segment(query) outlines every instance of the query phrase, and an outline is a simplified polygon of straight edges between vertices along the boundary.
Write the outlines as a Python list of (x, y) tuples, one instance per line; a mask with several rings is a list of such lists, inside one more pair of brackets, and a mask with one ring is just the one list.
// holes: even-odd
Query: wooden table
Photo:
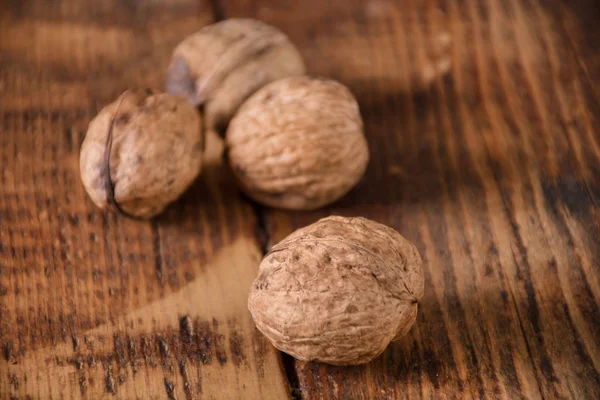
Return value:
[[(347, 1), (213, 0), (95, 1), (4, 0), (0, 1), (0, 398), (280, 399), (523, 398), (599, 399), (600, 393), (600, 15), (596, 1), (499, 0), (495, 1)], [(299, 47), (312, 74), (330, 76), (348, 85), (361, 103), (372, 159), (365, 178), (346, 198), (318, 212), (290, 213), (254, 206), (237, 191), (221, 160), (222, 142), (210, 135), (204, 172), (188, 193), (152, 222), (140, 222), (96, 209), (80, 184), (77, 155), (91, 117), (128, 87), (162, 87), (171, 51), (179, 41), (202, 26), (227, 17), (255, 17), (284, 30)], [(298, 228), (328, 214), (360, 215), (391, 225), (417, 245), (425, 261), (426, 292), (415, 325), (407, 336), (367, 366), (346, 368), (298, 362), (276, 351), (255, 329), (246, 307), (246, 296), (264, 250)], [(431, 74), (440, 59), (439, 37), (448, 43), (448, 75)]]

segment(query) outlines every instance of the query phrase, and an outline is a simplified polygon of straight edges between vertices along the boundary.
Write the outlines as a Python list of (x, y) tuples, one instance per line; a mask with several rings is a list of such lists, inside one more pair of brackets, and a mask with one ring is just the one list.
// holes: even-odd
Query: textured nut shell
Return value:
[(301, 360), (313, 360), (336, 365), (352, 365), (366, 363), (382, 353), (388, 344), (406, 334), (416, 319), (418, 300), (422, 297), (424, 283), (421, 259), (416, 248), (396, 231), (378, 223), (362, 218), (328, 217), (295, 232), (273, 247), (260, 264), (259, 274), (253, 284), (249, 295), (248, 306), (258, 328), (277, 348)]
[(365, 172), (369, 157), (367, 143), (363, 133), (363, 126), (357, 102), (346, 87), (332, 80), (304, 76), (287, 78), (272, 83), (259, 90), (246, 101), (232, 120), (227, 131), (226, 140), (230, 165), (243, 190), (251, 197), (266, 205), (290, 209), (314, 209), (331, 203), (343, 196), (358, 182)]
[(202, 139), (200, 117), (195, 108), (182, 98), (164, 93), (151, 95), (141, 91), (131, 91), (125, 93), (119, 108), (116, 101), (103, 108), (100, 112), (90, 123), (80, 154), (80, 170), (83, 183), (89, 195), (96, 205), (102, 208), (107, 207), (107, 194), (105, 186), (105, 152), (111, 117), (116, 112), (112, 133), (113, 137), (110, 165), (111, 175), (115, 190), (115, 201), (123, 211), (130, 215), (145, 218), (150, 218), (162, 212), (168, 204), (180, 196), (200, 173), (202, 152)]
[(256, 20), (248, 19), (230, 19), (208, 26), (198, 32), (189, 36), (177, 46), (174, 51), (167, 75), (167, 92), (184, 96), (194, 105), (204, 105), (204, 111), (207, 127), (220, 129), (225, 126), (243, 101), (256, 90), (268, 83), (284, 77), (305, 74), (305, 67), (300, 53), (284, 34), (275, 28)]

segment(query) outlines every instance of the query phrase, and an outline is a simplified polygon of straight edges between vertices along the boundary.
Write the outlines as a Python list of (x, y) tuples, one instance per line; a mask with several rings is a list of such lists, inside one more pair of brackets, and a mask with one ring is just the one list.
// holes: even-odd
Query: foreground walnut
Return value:
[(420, 256), (416, 248), (395, 230), (364, 218), (328, 217), (295, 232), (273, 247), (260, 264), (259, 274), (253, 284), (249, 295), (248, 306), (258, 328), (277, 348), (301, 360), (313, 360), (336, 365), (353, 365), (365, 363), (380, 355), (389, 343), (400, 338), (408, 332), (416, 318), (418, 301), (422, 297), (424, 282)]
[(357, 102), (346, 87), (332, 80), (303, 76), (286, 78), (272, 83), (259, 90), (246, 101), (232, 120), (226, 134), (229, 163), (241, 187), (249, 196), (266, 205), (289, 209), (314, 209), (331, 203), (343, 196), (358, 182), (365, 172), (369, 157), (367, 144), (363, 132), (363, 125)]
[(84, 186), (94, 203), (101, 208), (111, 206), (129, 215), (142, 218), (150, 218), (162, 212), (167, 205), (180, 196), (200, 173), (203, 144), (200, 117), (195, 108), (182, 98), (164, 93), (153, 93), (149, 91), (127, 91), (116, 101), (103, 108), (90, 123), (80, 154), (80, 171)]
[(250, 95), (265, 84), (281, 78), (305, 73), (304, 63), (299, 52), (284, 34), (275, 28), (256, 20), (248, 19), (230, 19), (208, 26), (198, 32), (187, 37), (174, 51), (167, 75), (167, 92), (184, 96), (194, 105), (203, 107), (207, 128), (222, 131), (242, 102)]

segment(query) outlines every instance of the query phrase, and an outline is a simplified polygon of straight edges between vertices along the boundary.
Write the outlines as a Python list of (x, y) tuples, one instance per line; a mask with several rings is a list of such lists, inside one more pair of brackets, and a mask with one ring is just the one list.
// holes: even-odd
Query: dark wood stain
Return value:
[(9, 382), (11, 385), (13, 390), (18, 391), (20, 384), (19, 380), (17, 376), (13, 374), (9, 374)]
[(257, 372), (259, 376), (264, 376), (264, 365), (265, 359), (267, 352), (267, 348), (268, 344), (267, 340), (258, 329), (254, 329), (252, 337), (252, 346), (253, 346), (255, 361), (256, 359)]
[(213, 318), (212, 323), (212, 333), (211, 331), (212, 342), (215, 352), (215, 356), (220, 365), (223, 365), (227, 363), (227, 354), (225, 349), (224, 336), (223, 334), (219, 333), (219, 324), (217, 320)]
[(140, 338), (140, 347), (146, 366), (153, 367), (157, 366), (154, 355), (155, 351), (154, 348), (153, 341), (150, 337), (146, 335), (142, 335)]
[(84, 375), (80, 375), (78, 379), (80, 393), (83, 397), (86, 393), (87, 389), (87, 380), (85, 376)]
[(175, 384), (171, 381), (165, 378), (164, 381), (164, 385), (167, 396), (169, 400), (176, 400), (176, 397), (174, 393), (175, 389)]
[(141, 345), (139, 341), (135, 340), (128, 336), (127, 337), (127, 350), (131, 368), (133, 373), (136, 374), (138, 371), (141, 365), (140, 345)]
[(178, 362), (179, 371), (181, 378), (182, 376), (183, 383), (183, 387), (186, 398), (187, 399), (193, 399), (191, 384), (189, 379), (187, 370), (186, 365), (186, 360), (180, 359)]
[[(220, 365), (225, 365), (230, 357), (236, 367), (247, 363), (246, 346), (244, 340), (235, 329), (236, 321), (232, 320), (227, 323), (232, 329), (227, 340), (225, 335), (221, 333), (219, 324), (215, 320), (209, 321), (194, 319), (186, 315), (180, 319), (180, 326), (176, 329), (162, 331), (152, 335), (142, 334), (135, 336), (116, 332), (112, 337), (112, 351), (94, 351), (94, 347), (88, 347), (90, 354), (75, 355), (64, 358), (57, 356), (54, 362), (59, 366), (71, 365), (85, 380), (85, 372), (94, 370), (101, 363), (104, 373), (105, 389), (106, 393), (117, 393), (117, 383), (121, 385), (126, 382), (129, 369), (134, 376), (144, 364), (146, 368), (161, 368), (170, 374), (175, 373), (175, 367), (183, 379), (185, 397), (193, 398), (192, 385), (188, 370), (188, 365), (198, 366), (209, 365), (215, 361)], [(266, 348), (263, 337), (259, 339), (262, 343), (258, 355), (264, 359)], [(89, 343), (104, 341), (101, 336), (93, 337), (86, 336)], [(229, 343), (229, 350), (224, 346)]]
[(79, 348), (79, 340), (76, 335), (72, 334), (71, 336), (71, 340), (74, 353), (75, 352), (77, 352)]
[(116, 393), (115, 390), (115, 383), (113, 374), (112, 370), (112, 366), (107, 363), (103, 363), (103, 368), (105, 372), (105, 391), (112, 394)]
[(114, 357), (116, 360), (119, 368), (125, 368), (127, 364), (127, 353), (123, 336), (119, 334), (115, 334), (113, 337), (113, 341)]
[(14, 362), (13, 346), (12, 342), (5, 342), (3, 345), (3, 354), (4, 360), (10, 362)]
[(155, 264), (156, 277), (161, 286), (163, 286), (165, 281), (164, 274), (164, 270), (163, 259), (161, 253), (159, 233), (158, 226), (156, 223), (152, 223), (152, 233), (153, 239), (152, 239)]
[(195, 332), (197, 332), (196, 339), (196, 348), (191, 354), (193, 359), (204, 364), (210, 364), (212, 361), (212, 350), (213, 340), (209, 322), (205, 321), (194, 321)]
[(187, 315), (180, 319), (180, 331), (182, 340), (185, 345), (188, 346), (192, 345), (194, 337), (193, 326), (192, 322), (189, 316)]
[(236, 366), (239, 366), (247, 362), (244, 355), (244, 341), (242, 336), (238, 333), (234, 331), (230, 335), (229, 340), (229, 344), (231, 356), (233, 361)]

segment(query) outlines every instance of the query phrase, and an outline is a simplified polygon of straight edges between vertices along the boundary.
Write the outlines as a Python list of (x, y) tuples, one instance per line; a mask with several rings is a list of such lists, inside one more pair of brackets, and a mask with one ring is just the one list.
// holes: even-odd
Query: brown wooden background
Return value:
[[(281, 399), (505, 398), (600, 399), (600, 12), (596, 1), (510, 0), (371, 1), (209, 0), (96, 1), (0, 0), (0, 398), (58, 398)], [(188, 193), (154, 221), (145, 223), (100, 211), (88, 199), (78, 177), (78, 151), (91, 117), (129, 86), (162, 88), (171, 50), (185, 36), (224, 17), (254, 17), (274, 25), (288, 33), (304, 55), (311, 73), (335, 77), (349, 86), (360, 101), (372, 157), (365, 179), (343, 200), (318, 212), (290, 213), (255, 207), (239, 194), (221, 161), (221, 141), (210, 135), (205, 172)], [(361, 367), (343, 368), (297, 362), (276, 352), (254, 328), (244, 303), (263, 250), (295, 229), (328, 214), (361, 215), (393, 226), (417, 245), (425, 261), (426, 291), (415, 327), (374, 362)], [(441, 58), (436, 40), (447, 32), (453, 38), (448, 50), (451, 72), (423, 87), (424, 72)]]

